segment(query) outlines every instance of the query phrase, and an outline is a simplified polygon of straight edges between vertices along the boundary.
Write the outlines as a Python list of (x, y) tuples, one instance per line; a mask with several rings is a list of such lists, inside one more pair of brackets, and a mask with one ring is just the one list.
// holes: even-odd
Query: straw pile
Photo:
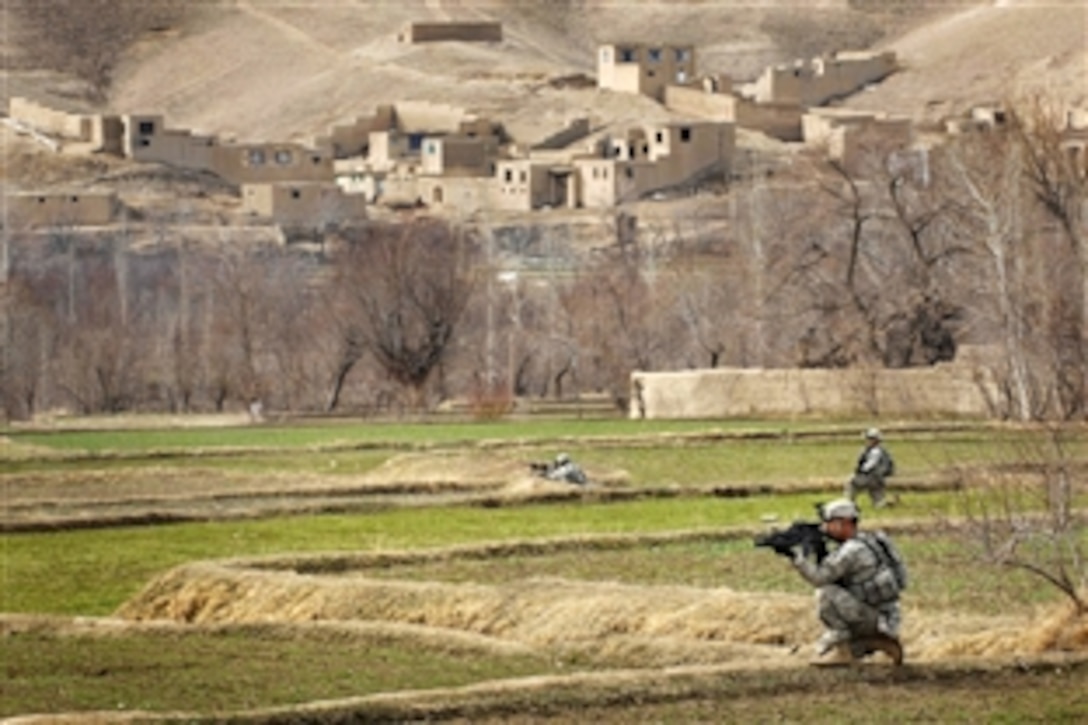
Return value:
[[(304, 575), (292, 570), (246, 568), (238, 564), (203, 562), (182, 566), (163, 575), (117, 611), (118, 617), (139, 621), (168, 620), (206, 625), (250, 623), (362, 622), (393, 627), (411, 626), (438, 633), (459, 633), (536, 651), (584, 657), (603, 663), (641, 662), (642, 666), (749, 661), (790, 661), (809, 654), (808, 646), (820, 633), (811, 596), (682, 586), (641, 586), (609, 582), (538, 578), (493, 585), (375, 579), (364, 576)], [(1031, 656), (1050, 651), (1088, 650), (1088, 618), (1063, 610), (1030, 620), (918, 612), (907, 609), (903, 636), (912, 662), (967, 658)]]

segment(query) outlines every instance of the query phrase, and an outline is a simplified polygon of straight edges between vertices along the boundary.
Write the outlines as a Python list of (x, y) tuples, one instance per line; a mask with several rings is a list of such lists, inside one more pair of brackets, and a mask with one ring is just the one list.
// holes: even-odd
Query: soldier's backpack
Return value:
[(895, 475), (895, 462), (892, 456), (883, 446), (881, 449), (881, 466), (884, 477), (889, 477)]
[(885, 532), (877, 530), (859, 534), (859, 538), (874, 551), (880, 561), (883, 568), (887, 568), (891, 572), (899, 591), (907, 589), (909, 579), (905, 561), (895, 544)]

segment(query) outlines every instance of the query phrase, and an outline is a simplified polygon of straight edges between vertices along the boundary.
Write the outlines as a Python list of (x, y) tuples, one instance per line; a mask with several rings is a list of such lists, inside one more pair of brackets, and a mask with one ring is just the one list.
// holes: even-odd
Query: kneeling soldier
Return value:
[(900, 617), (900, 591), (906, 587), (906, 570), (901, 558), (888, 538), (881, 532), (858, 532), (859, 509), (850, 499), (839, 499), (821, 507), (822, 525), (827, 536), (840, 544), (819, 564), (798, 552), (791, 561), (802, 577), (817, 588), (818, 616), (827, 629), (817, 644), (815, 664), (845, 664), (876, 651), (884, 652), (895, 664), (902, 664), (903, 654), (899, 639)]

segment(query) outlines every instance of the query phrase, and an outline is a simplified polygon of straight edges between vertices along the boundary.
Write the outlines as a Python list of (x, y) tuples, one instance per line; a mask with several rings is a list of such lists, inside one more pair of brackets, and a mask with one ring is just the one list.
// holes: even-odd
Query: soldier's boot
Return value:
[(830, 647), (822, 652), (818, 650), (816, 656), (808, 663), (814, 666), (847, 666), (851, 665), (856, 661), (849, 643), (840, 643)]
[(897, 666), (902, 665), (904, 657), (902, 645), (898, 639), (888, 634), (879, 633), (864, 638), (854, 643), (855, 654), (860, 657), (875, 652), (881, 652), (887, 656), (892, 663)]

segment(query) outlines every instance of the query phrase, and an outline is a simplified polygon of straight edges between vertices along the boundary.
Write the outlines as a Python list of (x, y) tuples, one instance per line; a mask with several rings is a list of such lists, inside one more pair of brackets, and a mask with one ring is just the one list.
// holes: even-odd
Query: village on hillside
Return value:
[[(922, 135), (909, 118), (837, 107), (834, 103), (880, 82), (898, 70), (893, 52), (843, 52), (766, 68), (756, 80), (741, 84), (726, 76), (699, 74), (697, 47), (664, 42), (660, 44), (614, 43), (598, 47), (596, 87), (599, 94), (635, 94), (653, 100), (669, 113), (669, 120), (625, 125), (605, 124), (586, 116), (570, 118), (539, 140), (511, 138), (501, 118), (483, 117), (452, 105), (415, 101), (380, 106), (305, 143), (290, 141), (240, 142), (173, 126), (165, 116), (134, 111), (117, 115), (70, 113), (26, 98), (12, 97), (4, 123), (54, 154), (69, 156), (103, 155), (215, 176), (237, 191), (231, 224), (314, 230), (359, 222), (383, 208), (418, 208), (461, 215), (565, 209), (612, 209), (625, 203), (695, 190), (706, 182), (727, 182), (737, 171), (737, 129), (744, 129), (828, 157), (850, 174), (862, 174), (863, 159), (876, 157), (924, 166), (926, 149), (943, 135), (1002, 125), (1005, 113), (998, 107), (978, 107), (966, 118), (948, 118), (942, 129)], [(7, 194), (8, 223), (19, 228), (108, 226), (125, 219), (127, 200), (115, 190), (106, 187), (21, 189)], [(399, 43), (498, 43), (504, 28), (497, 22), (414, 22), (397, 34)], [(1066, 114), (1067, 148), (1088, 164), (1088, 109), (1070, 108)]]

